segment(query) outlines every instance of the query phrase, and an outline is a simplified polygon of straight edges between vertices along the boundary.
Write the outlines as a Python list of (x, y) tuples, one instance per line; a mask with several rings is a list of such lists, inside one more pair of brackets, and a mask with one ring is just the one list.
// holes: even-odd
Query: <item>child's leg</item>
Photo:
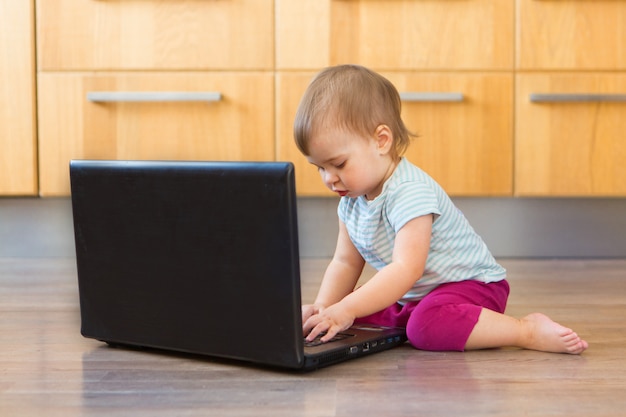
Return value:
[(465, 350), (466, 343), (475, 326), (479, 320), (483, 307), (500, 312), (504, 312), (509, 291), (508, 283), (503, 281), (487, 284), (471, 280), (440, 285), (419, 302), (412, 311), (407, 323), (407, 335), (411, 344), (418, 349), (436, 351), (461, 351)]
[(503, 314), (508, 294), (508, 285), (505, 281), (489, 284), (472, 281), (441, 285), (420, 301), (412, 312), (407, 324), (407, 336), (415, 348), (426, 350), (454, 350), (458, 351), (502, 347), (515, 347), (552, 352), (580, 354), (589, 345), (570, 329), (564, 327), (540, 313), (531, 314), (519, 320)]
[(587, 342), (583, 340), (573, 331), (553, 321), (545, 315), (538, 313), (531, 314), (521, 319), (517, 319), (483, 308), (478, 320), (469, 337), (465, 346), (466, 350), (511, 346), (550, 352), (579, 354), (589, 347)]
[(382, 311), (355, 321), (355, 323), (368, 323), (403, 327), (407, 327), (407, 335), (411, 344), (418, 349), (440, 351), (458, 351), (502, 347), (518, 347), (536, 350), (579, 354), (588, 347), (587, 342), (579, 338), (577, 334), (539, 313), (530, 314), (522, 319), (517, 319), (503, 314), (506, 304), (509, 288), (506, 281), (489, 284), (485, 284), (475, 281), (465, 281), (458, 283), (444, 284), (437, 288), (421, 301), (403, 306), (395, 304)]
[(401, 305), (395, 302), (394, 304), (374, 314), (362, 318), (358, 318), (353, 322), (356, 324), (371, 324), (392, 327), (406, 327), (407, 322), (416, 303), (405, 305)]

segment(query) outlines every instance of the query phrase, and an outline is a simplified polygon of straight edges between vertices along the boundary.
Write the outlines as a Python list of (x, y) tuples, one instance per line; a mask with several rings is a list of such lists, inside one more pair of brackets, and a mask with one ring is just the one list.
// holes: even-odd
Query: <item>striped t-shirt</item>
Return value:
[(396, 233), (409, 221), (420, 216), (433, 215), (432, 231), (429, 252), (423, 275), (399, 302), (418, 301), (440, 284), (468, 280), (477, 280), (483, 282), (496, 282), (506, 278), (506, 270), (497, 263), (484, 242), (444, 191), (427, 173), (403, 158), (392, 175), (386, 182), (380, 195), (370, 202), (363, 196), (356, 198), (342, 197), (339, 204), (338, 213), (340, 220), (344, 222), (353, 243), (365, 260), (378, 271), (391, 262)]

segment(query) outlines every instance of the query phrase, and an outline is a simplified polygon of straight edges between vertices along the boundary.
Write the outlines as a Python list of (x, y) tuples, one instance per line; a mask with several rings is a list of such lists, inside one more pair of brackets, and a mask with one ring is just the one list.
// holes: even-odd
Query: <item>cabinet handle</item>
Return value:
[(200, 101), (209, 102), (221, 101), (221, 92), (87, 92), (87, 100), (94, 102), (196, 102)]
[(544, 94), (530, 93), (530, 101), (539, 103), (560, 102), (626, 102), (626, 94)]
[(462, 102), (464, 98), (463, 93), (449, 92), (401, 92), (400, 97), (402, 101), (411, 102)]

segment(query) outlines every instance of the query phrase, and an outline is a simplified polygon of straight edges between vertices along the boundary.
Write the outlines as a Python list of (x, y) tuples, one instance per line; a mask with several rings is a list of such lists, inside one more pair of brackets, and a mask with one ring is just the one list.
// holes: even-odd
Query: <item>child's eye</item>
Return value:
[(343, 162), (342, 162), (338, 164), (335, 165), (336, 168), (340, 169), (345, 167), (346, 163), (346, 161), (345, 161)]

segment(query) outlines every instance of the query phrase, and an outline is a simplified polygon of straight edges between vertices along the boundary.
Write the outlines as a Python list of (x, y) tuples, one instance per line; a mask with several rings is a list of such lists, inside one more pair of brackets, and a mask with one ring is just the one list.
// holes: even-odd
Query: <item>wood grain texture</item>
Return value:
[(614, 73), (543, 73), (521, 74), (516, 76), (515, 171), (515, 194), (523, 196), (625, 196), (626, 189), (626, 118), (624, 118), (626, 103), (593, 101), (589, 102), (553, 102), (539, 103), (530, 101), (530, 93), (556, 93), (611, 94), (626, 91), (626, 74)]
[[(393, 83), (399, 92), (460, 92), (464, 97), (462, 102), (445, 103), (439, 102), (414, 102), (406, 101), (402, 103), (402, 117), (408, 129), (418, 135), (406, 152), (405, 157), (427, 172), (450, 194), (456, 196), (511, 196), (513, 192), (513, 129), (514, 97), (513, 76), (506, 73), (415, 73), (407, 71), (380, 73)], [(293, 122), (299, 101), (315, 73), (284, 71), (277, 75), (277, 142), (278, 160), (292, 160), (296, 166), (297, 190), (300, 195), (330, 195), (315, 169), (299, 152), (293, 140)]]
[[(274, 160), (275, 154), (273, 103), (274, 77), (270, 72), (159, 72), (87, 75), (82, 73), (40, 73), (39, 78), (39, 141), (41, 180), (40, 188), (42, 195), (69, 195), (68, 162), (73, 159), (255, 160), (260, 161)], [(96, 103), (87, 100), (87, 93), (103, 91), (149, 92), (170, 91), (195, 92), (209, 91), (222, 93), (222, 100), (215, 102), (127, 103)]]
[(274, 15), (273, 0), (209, 1), (116, 1), (78, 0), (37, 0), (38, 52), (38, 68), (45, 71), (74, 70), (114, 70), (241, 69), (271, 69), (274, 63), (273, 32)]
[[(0, 415), (41, 416), (264, 416), (547, 416), (621, 416), (626, 405), (626, 361), (624, 357), (626, 304), (626, 260), (502, 260), (508, 270), (512, 293), (507, 313), (519, 316), (535, 310), (542, 311), (579, 332), (591, 345), (581, 357), (510, 349), (500, 349), (461, 353), (438, 353), (419, 351), (407, 346), (306, 374), (296, 374), (194, 356), (116, 349), (80, 336), (75, 264), (72, 258), (1, 258), (0, 263)], [(305, 259), (302, 266), (303, 300), (311, 302), (328, 259)]]
[(317, 69), (325, 66), (346, 63), (359, 63), (380, 70), (443, 69), (493, 69), (504, 70), (513, 68), (514, 47), (514, 2), (510, 0), (493, 1), (487, 0), (458, 1), (349, 1), (308, 0), (293, 1), (277, 0), (277, 68), (282, 69)]
[(626, 5), (623, 1), (607, 0), (566, 0), (552, 1), (518, 0), (517, 27), (516, 67), (520, 69), (536, 69), (587, 70), (595, 69), (614, 70), (626, 70), (626, 46), (624, 32), (626, 24)]
[(0, 5), (0, 195), (37, 195), (36, 139), (35, 118), (35, 69), (34, 42), (34, 21), (33, 4), (29, 1), (3, 1)]

